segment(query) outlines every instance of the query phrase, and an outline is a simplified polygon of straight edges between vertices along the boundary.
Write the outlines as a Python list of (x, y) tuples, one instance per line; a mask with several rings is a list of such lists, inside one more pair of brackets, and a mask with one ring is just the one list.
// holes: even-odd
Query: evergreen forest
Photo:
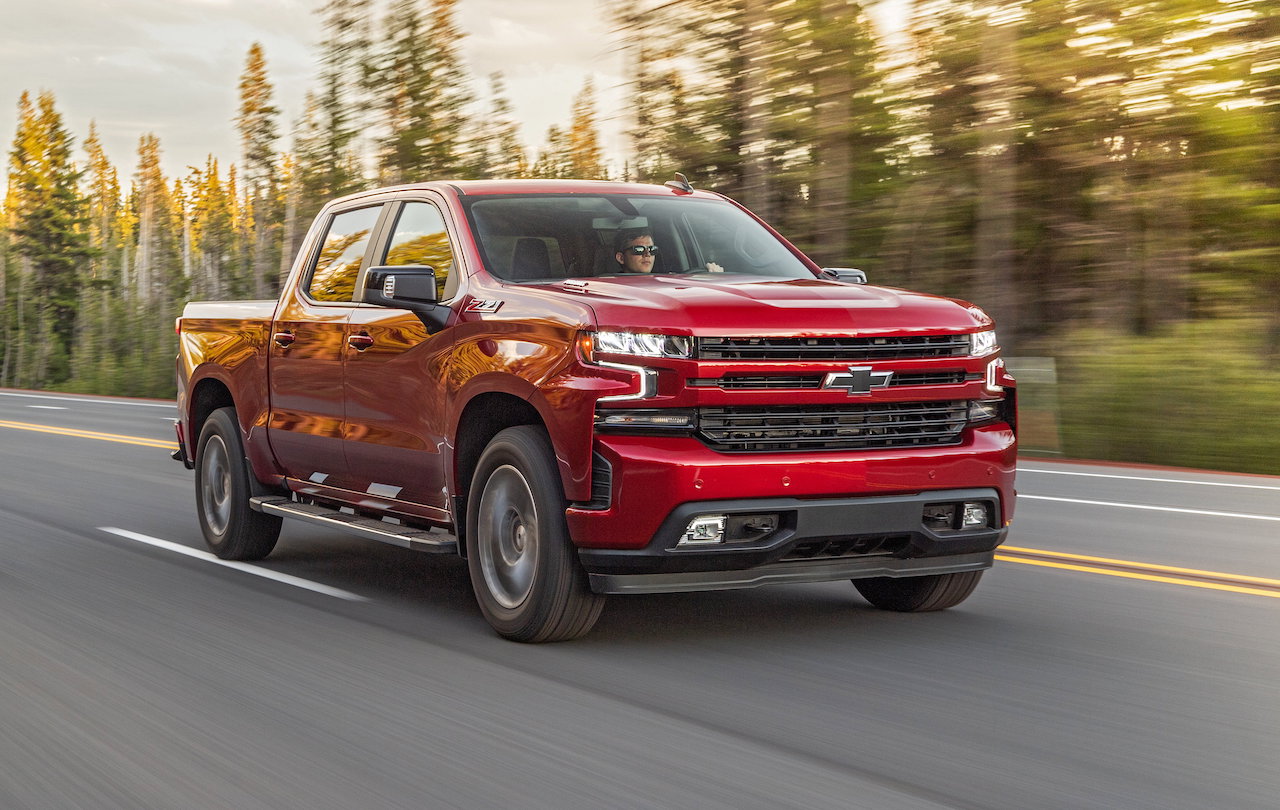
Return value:
[(963, 298), (994, 316), (1006, 356), (1056, 366), (1056, 386), (1029, 374), (1024, 401), (1029, 448), (1073, 456), (1280, 474), (1280, 2), (1265, 0), (913, 0), (902, 32), (879, 33), (861, 5), (845, 0), (609, 0), (601, 5), (628, 73), (628, 155), (605, 159), (595, 87), (586, 75), (564, 123), (526, 143), (500, 74), (475, 78), (463, 62), (456, 0), (327, 0), (316, 3), (325, 36), (315, 47), (318, 68), (301, 115), (286, 121), (275, 103), (268, 53), (247, 42), (237, 108), (226, 113), (242, 144), (238, 155), (212, 155), (182, 176), (165, 176), (159, 138), (140, 132), (133, 165), (110, 163), (95, 130), (68, 132), (53, 91), (34, 89), (20, 96), (0, 217), (0, 387), (157, 397), (173, 396), (174, 320), (187, 300), (274, 298), (316, 209), (335, 196), (382, 185), (434, 179), (546, 177), (664, 182), (676, 172), (747, 204), (822, 265), (861, 268), (877, 283)]

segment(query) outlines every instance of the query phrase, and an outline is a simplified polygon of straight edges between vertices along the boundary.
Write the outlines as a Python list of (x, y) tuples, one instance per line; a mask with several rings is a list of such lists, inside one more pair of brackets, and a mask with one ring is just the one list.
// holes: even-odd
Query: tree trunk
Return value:
[(270, 230), (266, 218), (267, 200), (260, 195), (254, 202), (253, 223), (254, 228), (253, 241), (253, 275), (254, 297), (258, 299), (268, 298), (268, 280), (269, 236)]
[[(848, 266), (850, 262), (849, 249), (850, 193), (852, 158), (852, 144), (850, 140), (852, 83), (849, 67), (849, 58), (844, 49), (830, 48), (832, 37), (830, 29), (817, 39), (822, 45), (815, 74), (816, 173), (813, 191), (815, 258), (824, 266)], [(850, 7), (845, 0), (822, 0), (818, 25), (838, 28), (848, 15)]]
[(26, 316), (25, 305), (25, 293), (30, 272), (30, 260), (24, 257), (19, 261), (19, 270), (17, 278), (17, 329), (15, 339), (17, 346), (17, 353), (14, 374), (14, 383), (16, 387), (27, 387), (28, 379), (28, 370), (26, 366), (27, 354)]
[(138, 216), (138, 242), (134, 268), (138, 300), (149, 301), (151, 297), (151, 285), (155, 223), (155, 207), (153, 201), (145, 198)]
[[(1146, 252), (1151, 261), (1146, 262), (1143, 288), (1147, 293), (1142, 305), (1146, 313), (1144, 320), (1149, 329), (1157, 329), (1167, 324), (1185, 322), (1189, 315), (1188, 294), (1192, 247), (1189, 241), (1191, 225), (1187, 202), (1193, 198), (1188, 174), (1171, 166), (1168, 172), (1157, 170), (1146, 184), (1145, 199), (1147, 233), (1144, 242), (1148, 247)], [(1175, 161), (1183, 159), (1175, 155), (1167, 160)]]
[[(13, 342), (11, 331), (7, 277), (8, 271), (7, 255), (0, 242), (0, 339), (3, 343), (4, 353), (3, 358), (0, 362), (0, 387), (10, 387), (9, 376), (11, 353)], [(4, 238), (1, 231), (0, 238)]]
[[(1017, 288), (1014, 270), (1014, 215), (1016, 172), (1016, 154), (1014, 150), (1011, 88), (1013, 60), (1012, 30), (1009, 23), (989, 18), (984, 31), (983, 61), (987, 79), (979, 93), (981, 153), (978, 159), (978, 216), (975, 250), (975, 302), (996, 320), (1006, 353), (1016, 344), (1021, 332), (1018, 315)], [(999, 18), (1001, 10), (998, 6), (990, 16)]]
[(738, 101), (739, 114), (743, 117), (742, 171), (743, 175), (742, 202), (767, 222), (771, 219), (768, 156), (769, 147), (768, 130), (769, 113), (767, 79), (766, 75), (768, 56), (764, 27), (768, 20), (768, 5), (766, 0), (744, 0), (742, 35), (743, 39), (744, 77), (742, 94)]
[(283, 240), (279, 270), (279, 287), (283, 289), (291, 268), (296, 247), (297, 193), (294, 188), (290, 187), (285, 191), (285, 208), (283, 230)]

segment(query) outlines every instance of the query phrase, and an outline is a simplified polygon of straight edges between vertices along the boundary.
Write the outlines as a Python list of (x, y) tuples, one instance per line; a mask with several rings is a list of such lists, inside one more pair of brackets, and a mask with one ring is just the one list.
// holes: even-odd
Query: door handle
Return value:
[(276, 332), (273, 336), (273, 340), (280, 348), (288, 348), (296, 339), (295, 333), (290, 332)]
[(374, 344), (374, 338), (366, 334), (354, 334), (348, 336), (347, 342), (350, 347), (362, 352)]

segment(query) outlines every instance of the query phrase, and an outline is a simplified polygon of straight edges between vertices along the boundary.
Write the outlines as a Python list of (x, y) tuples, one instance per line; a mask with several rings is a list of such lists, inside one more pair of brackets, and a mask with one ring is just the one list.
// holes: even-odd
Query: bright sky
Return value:
[[(289, 132), (302, 109), (304, 93), (314, 85), (321, 22), (313, 10), (322, 0), (0, 0), (0, 140), (7, 155), (15, 129), (17, 100), (22, 90), (51, 90), (80, 147), (94, 119), (111, 160), (126, 174), (134, 170), (138, 138), (147, 131), (159, 135), (167, 174), (186, 173), (186, 165), (201, 165), (209, 152), (224, 162), (240, 160), (235, 124), (238, 79), (249, 47), (255, 39), (263, 43), (284, 131)], [(457, 21), (464, 31), (463, 52), (477, 90), (487, 95), (487, 75), (503, 70), (526, 145), (536, 150), (550, 125), (568, 123), (572, 100), (588, 74), (595, 76), (602, 117), (623, 102), (621, 70), (598, 0), (545, 0), (536, 3), (505, 0), (460, 0)], [(603, 120), (608, 152), (621, 153), (620, 126)], [(278, 146), (289, 148), (287, 137)]]
[[(77, 160), (91, 120), (95, 120), (107, 153), (126, 179), (136, 166), (136, 147), (140, 135), (151, 131), (160, 137), (166, 173), (186, 175), (186, 166), (201, 165), (210, 152), (224, 163), (240, 161), (235, 124), (238, 79), (250, 44), (256, 40), (263, 43), (286, 137), (301, 112), (304, 94), (314, 84), (320, 27), (315, 9), (323, 0), (0, 0), (0, 141), (7, 156), (16, 124), (17, 99), (22, 91), (53, 90), (65, 121), (77, 140)], [(532, 152), (541, 146), (548, 126), (569, 122), (572, 99), (588, 75), (594, 76), (606, 152), (617, 159), (627, 151), (624, 139), (626, 93), (621, 60), (604, 17), (602, 0), (459, 0), (457, 23), (467, 33), (462, 50), (476, 90), (487, 97), (489, 73), (503, 71), (525, 143)], [(284, 137), (277, 148), (288, 149), (292, 140)], [(897, 5), (903, 0), (885, 0), (884, 5)]]

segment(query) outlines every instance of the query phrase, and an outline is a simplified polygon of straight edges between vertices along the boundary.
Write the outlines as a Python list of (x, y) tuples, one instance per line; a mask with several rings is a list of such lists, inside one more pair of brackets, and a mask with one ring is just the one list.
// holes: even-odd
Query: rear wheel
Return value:
[(197, 445), (195, 464), (195, 479), (198, 516), (208, 547), (219, 558), (232, 560), (256, 560), (266, 557), (275, 547), (281, 528), (282, 518), (253, 511), (249, 504), (252, 488), (234, 407), (225, 407), (212, 412), (203, 426)]
[(852, 580), (854, 585), (862, 596), (876, 608), (902, 612), (924, 612), (940, 610), (952, 607), (964, 601), (973, 591), (981, 578), (983, 571), (972, 571), (908, 578), (873, 578)]
[(545, 432), (535, 426), (518, 426), (501, 431), (489, 444), (481, 457), (472, 483), (466, 535), (469, 572), (477, 600), (485, 618), (500, 635), (520, 642), (546, 642), (573, 639), (586, 634), (596, 622), (604, 606), (604, 596), (593, 593), (567, 532), (564, 513), (566, 506), (553, 453)]

